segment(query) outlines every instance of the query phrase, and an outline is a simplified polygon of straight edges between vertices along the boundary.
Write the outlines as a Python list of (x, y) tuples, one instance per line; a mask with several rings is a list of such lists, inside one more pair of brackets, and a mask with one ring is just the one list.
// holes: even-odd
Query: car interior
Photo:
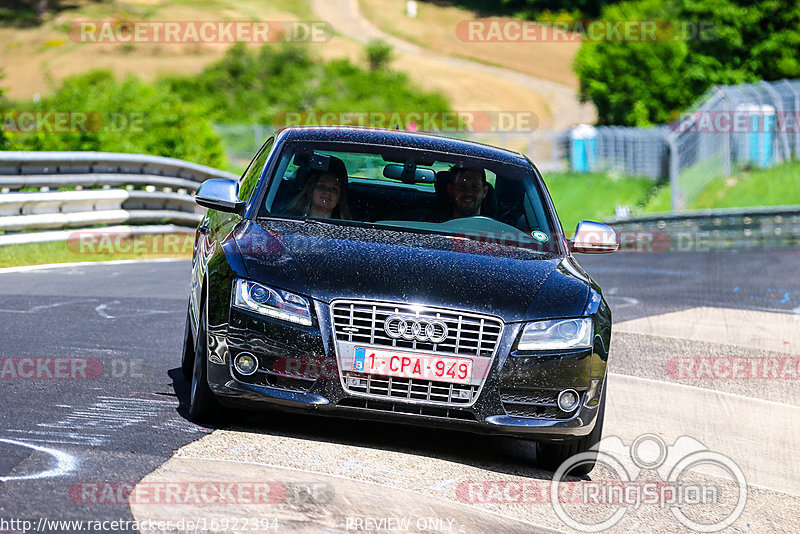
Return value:
[[(452, 210), (447, 186), (454, 178), (453, 167), (465, 165), (459, 161), (449, 162), (384, 156), (380, 168), (356, 169), (356, 165), (346, 165), (348, 169), (347, 197), (353, 220), (372, 223), (383, 221), (430, 221), (431, 214), (448, 213)], [(528, 198), (523, 181), (517, 178), (495, 173), (495, 169), (485, 167), (489, 191), (482, 202), (480, 214), (525, 232), (548, 227), (539, 223), (545, 216)], [(287, 207), (302, 191), (312, 170), (326, 170), (331, 156), (346, 159), (347, 154), (322, 151), (297, 150), (276, 172), (281, 176), (279, 185), (268, 195), (259, 212), (260, 216), (284, 214)]]

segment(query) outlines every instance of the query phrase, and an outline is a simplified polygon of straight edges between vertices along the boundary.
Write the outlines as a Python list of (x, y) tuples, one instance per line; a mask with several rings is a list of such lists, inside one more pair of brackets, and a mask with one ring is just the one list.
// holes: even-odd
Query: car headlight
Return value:
[(593, 336), (592, 318), (578, 318), (576, 319), (563, 319), (533, 322), (526, 325), (523, 329), (518, 349), (523, 351), (591, 348)]
[(312, 326), (310, 303), (307, 299), (299, 295), (246, 280), (236, 278), (234, 282), (232, 306), (267, 316), (307, 326)]

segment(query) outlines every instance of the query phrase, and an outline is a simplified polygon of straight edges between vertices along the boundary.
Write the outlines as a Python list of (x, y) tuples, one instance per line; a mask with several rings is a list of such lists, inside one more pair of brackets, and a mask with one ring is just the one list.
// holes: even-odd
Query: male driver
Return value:
[(452, 183), (447, 184), (448, 194), (452, 203), (452, 218), (458, 218), (476, 216), (480, 214), (482, 204), (488, 192), (488, 184), (486, 180), (485, 172), (482, 168), (470, 167), (461, 167), (453, 170), (454, 176)]

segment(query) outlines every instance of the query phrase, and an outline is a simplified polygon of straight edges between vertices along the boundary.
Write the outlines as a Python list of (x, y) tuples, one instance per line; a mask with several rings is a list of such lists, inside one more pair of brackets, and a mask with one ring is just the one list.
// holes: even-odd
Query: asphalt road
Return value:
[[(181, 456), (189, 458), (207, 455), (201, 439), (212, 430), (189, 423), (184, 408), (187, 384), (177, 372), (190, 273), (189, 261), (83, 266), (22, 272), (0, 272), (0, 384), (0, 518), (38, 519), (132, 520), (129, 504), (92, 504), (97, 482), (136, 483), (170, 459), (174, 451), (195, 441)], [(604, 286), (617, 325), (638, 325), (637, 320), (704, 307), (748, 314), (780, 312), (776, 317), (793, 317), (800, 309), (800, 275), (797, 252), (778, 251), (758, 253), (677, 253), (583, 256), (578, 261)], [(409, 462), (418, 472), (431, 460), (436, 480), (446, 480), (447, 465), (462, 473), (474, 470), (504, 475), (523, 475), (546, 481), (546, 473), (513, 467), (529, 464), (530, 450), (514, 440), (469, 439), (470, 447), (452, 448), (466, 439), (459, 433), (401, 429), (384, 425), (343, 424), (315, 419), (274, 416), (266, 425), (264, 416), (248, 415), (230, 432), (214, 432), (228, 443), (219, 456), (227, 461), (265, 462), (256, 452), (261, 446), (270, 464), (289, 470), (312, 466), (345, 448), (379, 456), (368, 465), (389, 466), (369, 480), (387, 487), (402, 487)], [(665, 374), (664, 357), (679, 352), (719, 354), (720, 349), (752, 355), (754, 349), (703, 338), (690, 341), (644, 332), (637, 326), (614, 334), (610, 372), (651, 379), (655, 383), (683, 382)], [(697, 381), (688, 384), (798, 406), (796, 382), (784, 380)], [(780, 500), (753, 492), (751, 502), (757, 512), (766, 502), (778, 509), (796, 510), (797, 499)], [(330, 473), (354, 481), (368, 464), (351, 461), (349, 472)], [(303, 446), (321, 444), (337, 448), (303, 455)], [(792, 337), (783, 353), (800, 354)], [(61, 366), (36, 358), (62, 358)], [(247, 451), (234, 444), (256, 440)], [(274, 448), (279, 444), (292, 448), (292, 455)], [(433, 495), (435, 490), (413, 487), (416, 491)], [(561, 531), (565, 526), (554, 523), (546, 525)], [(268, 436), (268, 444), (256, 442)], [(675, 525), (664, 523), (667, 532)]]
[[(112, 520), (131, 517), (127, 503), (92, 505), (89, 496), (74, 495), (81, 484), (99, 481), (134, 483), (169, 458), (173, 451), (209, 431), (189, 422), (177, 400), (173, 382), (184, 322), (190, 266), (188, 262), (95, 265), (30, 272), (0, 274), (0, 356), (3, 360), (0, 394), (0, 478), (0, 516), (4, 518), (35, 518)], [(60, 465), (50, 452), (32, 450), (19, 442), (60, 452), (74, 467), (62, 476), (36, 479), (37, 474)], [(64, 360), (56, 369), (56, 360), (41, 360), (56, 357)]]

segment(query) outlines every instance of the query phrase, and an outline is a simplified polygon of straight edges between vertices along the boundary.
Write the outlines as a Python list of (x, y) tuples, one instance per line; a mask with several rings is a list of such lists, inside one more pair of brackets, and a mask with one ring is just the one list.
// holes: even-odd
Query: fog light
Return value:
[(572, 412), (578, 405), (580, 399), (578, 394), (575, 390), (569, 389), (561, 392), (558, 397), (557, 402), (558, 406), (562, 411), (567, 412)]
[(248, 353), (241, 353), (234, 359), (234, 366), (237, 371), (243, 375), (251, 375), (255, 373), (258, 367), (258, 361), (254, 356)]

